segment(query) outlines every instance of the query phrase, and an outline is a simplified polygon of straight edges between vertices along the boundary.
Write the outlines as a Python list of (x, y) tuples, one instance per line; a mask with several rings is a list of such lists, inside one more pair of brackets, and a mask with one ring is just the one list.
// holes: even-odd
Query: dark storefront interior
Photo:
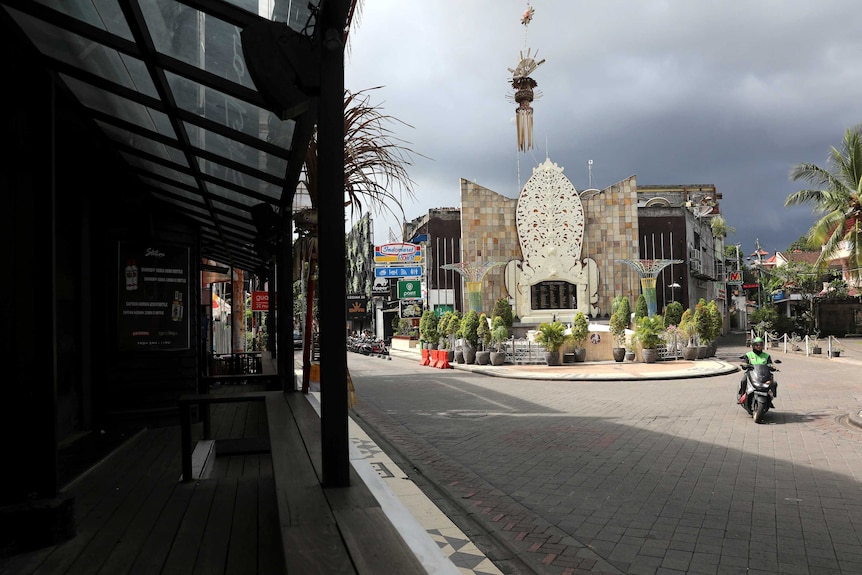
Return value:
[[(47, 514), (64, 514), (61, 487), (76, 469), (69, 453), (107, 447), (140, 426), (176, 423), (176, 397), (199, 389), (205, 358), (206, 307), (199, 280), (207, 262), (268, 277), (272, 285), (291, 285), (290, 259), (290, 216), (294, 203), (308, 200), (294, 197), (312, 131), (318, 129), (319, 161), (337, 175), (339, 155), (327, 156), (328, 150), (342, 147), (343, 44), (330, 70), (326, 53), (317, 55), (310, 82), (298, 77), (288, 94), (260, 94), (243, 51), (242, 31), (256, 24), (265, 44), (286, 34), (269, 19), (290, 23), (293, 59), (322, 44), (315, 29), (346, 20), (348, 1), (320, 2), (319, 13), (312, 3), (276, 2), (268, 18), (257, 16), (257, 2), (202, 0), (72, 2), (0, 0), (3, 51), (7, 56), (0, 179), (4, 200), (2, 232), (12, 258), (4, 307), (11, 320), (3, 331), (7, 375), (2, 422), (8, 442), (7, 461), (15, 473), (4, 474), (3, 510), (40, 501), (48, 512), (32, 520), (34, 532)], [(123, 314), (148, 314), (124, 289), (137, 289), (137, 273), (144, 282), (146, 257), (156, 252), (171, 284), (164, 286), (173, 324), (146, 342), (136, 338), (135, 324)], [(336, 484), (346, 461), (346, 402), (328, 401), (341, 424), (321, 430), (327, 444), (338, 443), (329, 470)], [(285, 55), (277, 49), (254, 65), (258, 80), (272, 69), (286, 70)], [(293, 354), (277, 356), (284, 390), (293, 389)], [(347, 362), (335, 359), (327, 373), (343, 382)], [(321, 243), (326, 225), (343, 229), (343, 215), (335, 211), (331, 224), (321, 216)], [(320, 276), (344, 277), (335, 257), (332, 269), (321, 263)], [(289, 319), (277, 328), (282, 341), (290, 340), (293, 326)], [(321, 317), (321, 326), (343, 326), (343, 316)], [(338, 177), (327, 177), (320, 189), (339, 189)], [(2, 514), (0, 521), (5, 536), (12, 528)], [(343, 355), (337, 344), (331, 344), (331, 358)], [(291, 310), (290, 298), (278, 304)], [(277, 297), (291, 298), (289, 288)], [(331, 297), (344, 297), (337, 287)]]

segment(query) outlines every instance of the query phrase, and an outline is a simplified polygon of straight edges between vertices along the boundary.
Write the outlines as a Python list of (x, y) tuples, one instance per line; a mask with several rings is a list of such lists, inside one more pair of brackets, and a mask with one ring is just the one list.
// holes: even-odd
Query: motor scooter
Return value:
[[(746, 388), (743, 394), (738, 398), (738, 402), (753, 418), (755, 423), (761, 423), (763, 416), (773, 407), (773, 400), (776, 396), (777, 385), (774, 380), (773, 372), (780, 371), (775, 367), (763, 364), (749, 364), (745, 355), (739, 358), (745, 360), (740, 366), (746, 373)], [(773, 364), (780, 364), (781, 360), (774, 360)]]

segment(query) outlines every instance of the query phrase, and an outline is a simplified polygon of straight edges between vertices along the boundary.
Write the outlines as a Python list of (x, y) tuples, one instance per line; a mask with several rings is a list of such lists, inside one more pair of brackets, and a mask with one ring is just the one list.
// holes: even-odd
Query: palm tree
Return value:
[[(369, 91), (383, 88), (378, 86), (354, 92), (345, 89), (344, 99), (345, 117), (345, 205), (351, 205), (351, 213), (362, 210), (363, 197), (379, 211), (385, 209), (397, 217), (396, 207), (401, 213), (399, 219), (403, 219), (402, 199), (405, 194), (410, 198), (414, 199), (413, 182), (406, 169), (413, 164), (412, 156), (420, 155), (408, 147), (409, 143), (396, 137), (388, 124), (399, 124), (406, 127), (413, 127), (392, 116), (382, 113), (381, 107), (370, 103)], [(306, 153), (304, 180), (313, 208), (318, 208), (317, 138), (315, 130)]]
[(792, 181), (802, 180), (811, 183), (815, 189), (801, 190), (790, 195), (785, 202), (785, 206), (800, 204), (814, 204), (814, 213), (823, 214), (806, 235), (808, 245), (813, 248), (823, 247), (816, 264), (822, 269), (829, 261), (837, 258), (841, 252), (848, 249), (848, 264), (850, 277), (857, 280), (862, 279), (862, 246), (860, 242), (860, 229), (862, 225), (862, 199), (859, 194), (862, 189), (862, 124), (846, 131), (841, 151), (832, 147), (827, 169), (808, 163), (798, 164), (792, 168), (790, 175)]

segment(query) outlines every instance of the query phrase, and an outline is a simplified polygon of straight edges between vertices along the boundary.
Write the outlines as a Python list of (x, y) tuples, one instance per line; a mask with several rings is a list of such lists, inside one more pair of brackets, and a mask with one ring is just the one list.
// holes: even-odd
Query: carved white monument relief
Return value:
[(523, 323), (536, 323), (553, 320), (570, 321), (575, 312), (580, 311), (588, 315), (598, 315), (598, 270), (595, 260), (588, 258), (581, 260), (585, 221), (582, 202), (577, 191), (558, 165), (547, 159), (544, 163), (536, 167), (519, 196), (516, 211), (516, 223), (523, 260), (510, 262), (506, 271), (505, 278), (514, 278), (514, 285), (507, 286), (510, 297), (516, 301), (515, 312)]

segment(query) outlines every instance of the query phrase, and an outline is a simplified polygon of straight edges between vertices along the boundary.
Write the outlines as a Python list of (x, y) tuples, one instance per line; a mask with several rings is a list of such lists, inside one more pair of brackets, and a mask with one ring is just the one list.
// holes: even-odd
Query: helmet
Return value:
[(762, 348), (764, 341), (761, 337), (755, 337), (751, 342), (752, 347), (753, 351), (755, 347), (759, 346)]

